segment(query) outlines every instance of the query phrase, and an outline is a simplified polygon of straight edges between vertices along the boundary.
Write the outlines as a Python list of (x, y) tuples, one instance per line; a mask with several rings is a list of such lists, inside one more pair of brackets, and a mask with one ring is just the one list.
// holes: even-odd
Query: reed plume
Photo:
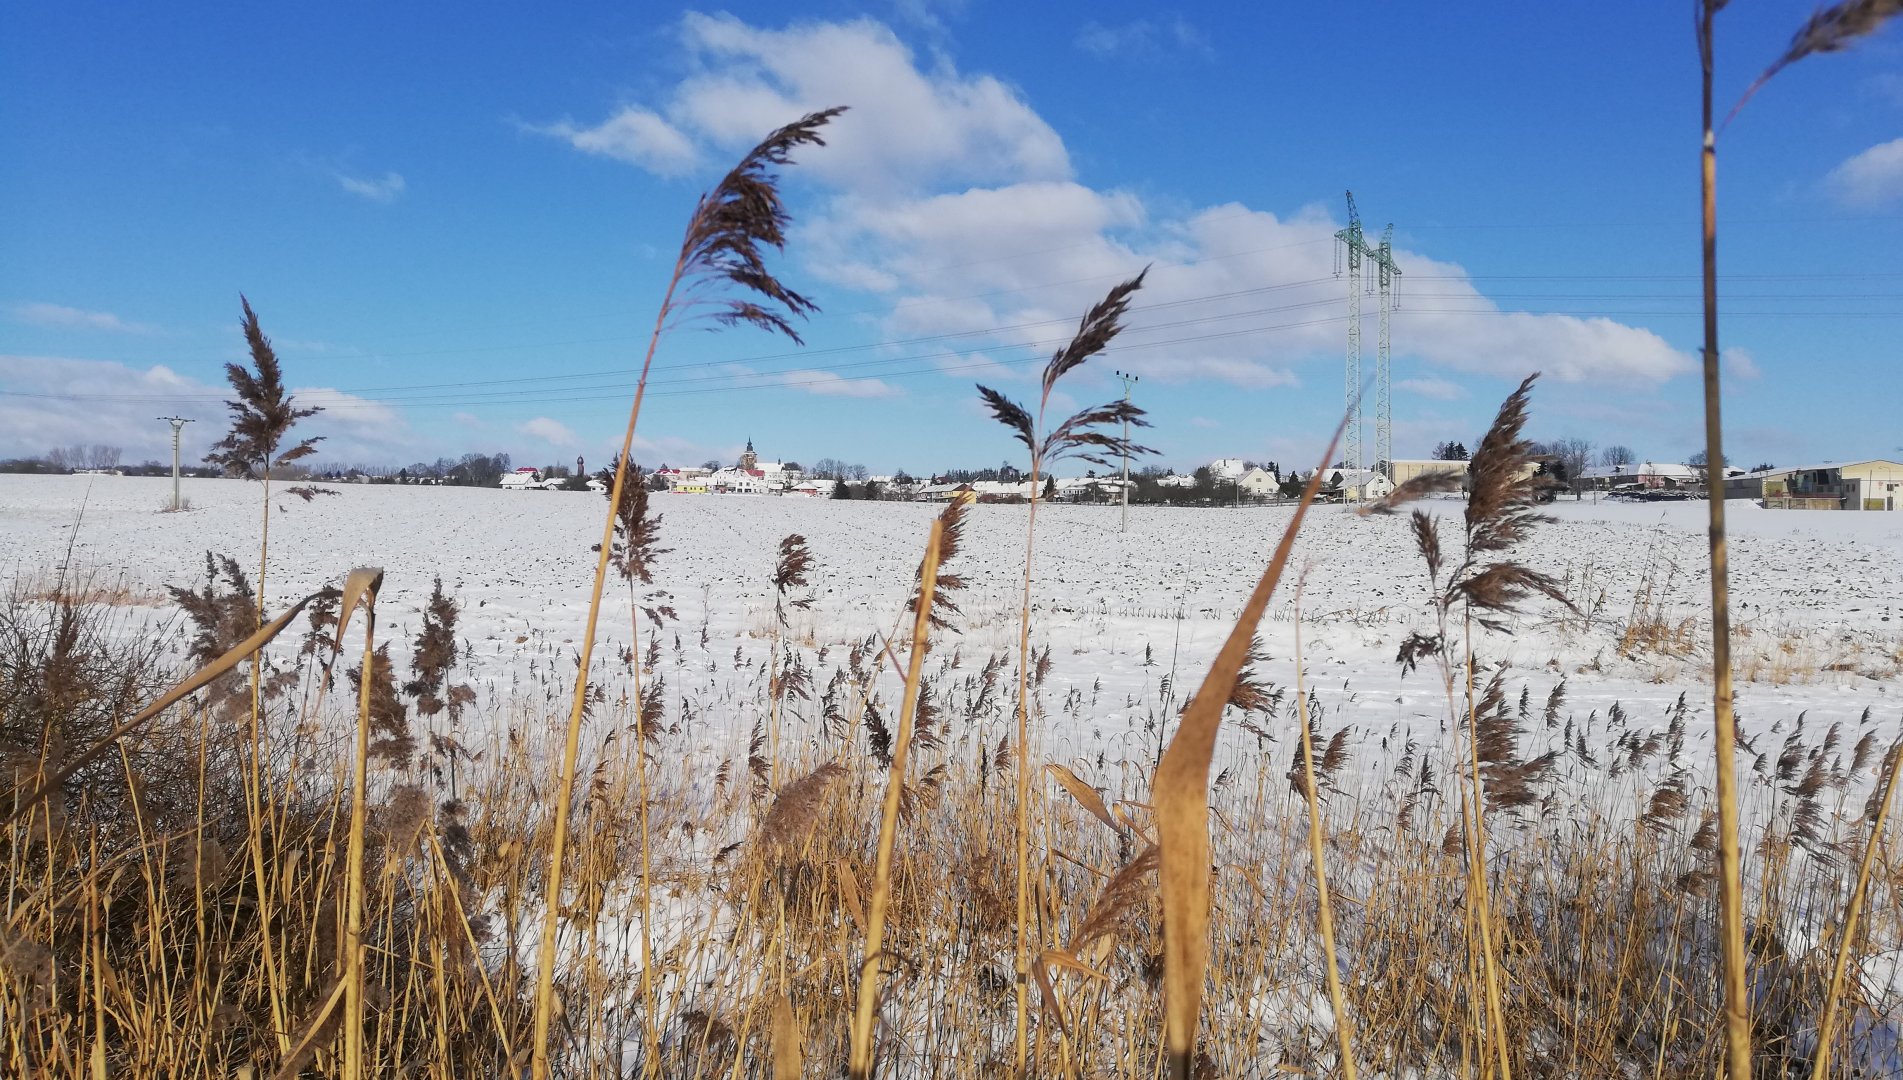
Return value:
[(232, 416), (226, 436), (214, 444), (205, 461), (239, 477), (269, 480), (269, 469), (294, 462), (315, 453), (322, 436), (306, 438), (280, 450), (295, 423), (320, 413), (320, 407), (300, 407), (285, 389), (281, 365), (248, 300), (241, 295), (243, 317), (241, 324), (255, 371), (235, 363), (226, 363), (226, 375), (236, 397), (225, 402)]
[[(1446, 560), (1437, 519), (1417, 508), (1411, 515), (1410, 530), (1429, 573), (1433, 631), (1411, 630), (1403, 640), (1396, 658), (1405, 675), (1427, 657), (1436, 661), (1450, 713), (1455, 711), (1456, 671), (1465, 672), (1467, 759), (1460, 800), (1461, 822), (1446, 834), (1441, 849), (1449, 855), (1466, 855), (1467, 926), (1476, 931), (1485, 1006), (1487, 1056), (1503, 1080), (1511, 1076), (1494, 921), (1485, 864), (1487, 813), (1532, 806), (1539, 798), (1535, 787), (1558, 759), (1556, 752), (1523, 761), (1518, 752), (1519, 720), (1506, 706), (1502, 678), (1497, 674), (1476, 698), (1472, 625), (1506, 633), (1506, 618), (1531, 597), (1544, 596), (1574, 611), (1556, 579), (1513, 560), (1509, 553), (1551, 518), (1536, 511), (1542, 496), (1533, 444), (1523, 437), (1535, 375), (1528, 376), (1504, 401), (1469, 464), (1470, 490), (1464, 513), (1460, 562), (1441, 577)], [(1453, 618), (1457, 610), (1467, 630), (1456, 647)], [(1444, 477), (1415, 489), (1412, 498), (1446, 483)], [(1391, 511), (1406, 500), (1390, 498), (1378, 510)]]
[[(1725, 125), (1737, 116), (1747, 102), (1769, 81), (1789, 66), (1809, 56), (1846, 50), (1859, 39), (1877, 31), (1892, 17), (1903, 11), (1903, 0), (1846, 0), (1838, 4), (1818, 9), (1793, 36), (1786, 50), (1753, 81), (1727, 116)], [(1713, 15), (1724, 6), (1725, 0), (1706, 0), (1706, 7)], [(1709, 26), (1708, 16), (1703, 25)]]
[(1148, 269), (1119, 284), (1085, 314), (1071, 340), (1048, 360), (1041, 377), (1041, 392), (1036, 415), (999, 392), (979, 384), (977, 388), (985, 407), (1028, 449), (1030, 498), (1020, 618), (1017, 720), (1017, 822), (1016, 1070), (1021, 1077), (1027, 1069), (1029, 1016), (1028, 982), (1031, 974), (1029, 890), (1029, 844), (1030, 758), (1023, 750), (1028, 744), (1032, 651), (1029, 642), (1032, 569), (1039, 478), (1046, 467), (1069, 456), (1107, 466), (1109, 456), (1133, 456), (1154, 452), (1111, 430), (1113, 425), (1148, 427), (1143, 410), (1121, 400), (1081, 410), (1053, 427), (1045, 428), (1045, 414), (1057, 381), (1105, 349), (1120, 332), (1133, 294), (1141, 288)]
[(771, 133), (695, 205), (648, 342), (618, 457), (600, 544), (556, 791), (534, 999), (534, 1032), (530, 1063), (533, 1080), (550, 1078), (549, 1046), (554, 1014), (554, 967), (563, 900), (563, 874), (583, 718), (589, 700), (588, 677), (614, 535), (615, 515), (628, 482), (628, 463), (652, 362), (663, 331), (697, 317), (708, 317), (720, 325), (748, 324), (801, 341), (791, 322), (818, 310), (812, 301), (782, 284), (766, 265), (764, 249), (783, 250), (790, 217), (779, 194), (777, 169), (790, 163), (797, 148), (825, 144), (820, 131), (845, 110), (836, 108), (810, 114)]
[[(262, 480), (260, 552), (256, 591), (258, 609), (256, 628), (262, 629), (262, 608), (266, 594), (270, 527), (270, 485), (272, 470), (315, 454), (320, 435), (285, 445), (296, 422), (318, 414), (318, 407), (299, 407), (285, 388), (281, 365), (247, 298), (241, 294), (242, 328), (254, 369), (227, 362), (226, 375), (236, 397), (225, 402), (231, 414), (228, 433), (214, 445), (205, 460), (230, 474)], [(246, 800), (255, 820), (261, 811), (261, 760), (265, 753), (262, 728), (263, 695), (262, 678), (262, 653), (251, 658), (251, 709)], [(263, 957), (273, 999), (274, 1019), (280, 1032), (287, 1032), (289, 1021), (283, 1005), (282, 980), (268, 935), (263, 941)], [(259, 905), (267, 911), (271, 908), (261, 837), (254, 833), (250, 844)], [(288, 1033), (280, 1036), (280, 1047), (288, 1052)]]

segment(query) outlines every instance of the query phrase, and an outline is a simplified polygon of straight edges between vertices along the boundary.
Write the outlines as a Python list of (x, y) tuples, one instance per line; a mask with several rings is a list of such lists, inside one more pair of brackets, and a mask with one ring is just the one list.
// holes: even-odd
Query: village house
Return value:
[(913, 497), (914, 501), (933, 502), (950, 502), (960, 494), (969, 492), (978, 503), (1019, 503), (1029, 501), (1036, 492), (1029, 480), (1021, 483), (1005, 481), (975, 481), (963, 483), (928, 484), (919, 488)]
[(712, 493), (725, 494), (760, 495), (769, 493), (769, 485), (760, 471), (735, 468), (723, 468), (708, 475), (704, 480), (707, 489)]
[(1236, 482), (1248, 498), (1261, 499), (1272, 497), (1279, 492), (1280, 480), (1275, 473), (1259, 467), (1248, 469)]
[(1648, 461), (1635, 464), (1586, 467), (1578, 479), (1586, 490), (1609, 490), (1632, 486), (1652, 490), (1677, 490), (1683, 488), (1702, 488), (1705, 483), (1705, 471), (1700, 467), (1679, 463), (1656, 463)]
[(537, 488), (540, 483), (537, 470), (532, 467), (523, 467), (503, 475), (498, 486), (506, 490), (529, 490)]

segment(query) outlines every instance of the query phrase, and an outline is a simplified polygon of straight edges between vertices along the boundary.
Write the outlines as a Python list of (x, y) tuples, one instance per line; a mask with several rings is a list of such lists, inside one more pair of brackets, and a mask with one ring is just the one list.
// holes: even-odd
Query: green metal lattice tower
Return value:
[(1348, 283), (1348, 319), (1344, 402), (1348, 416), (1344, 438), (1344, 459), (1348, 470), (1359, 470), (1361, 466), (1361, 327), (1362, 259), (1371, 253), (1364, 239), (1360, 220), (1352, 191), (1347, 191), (1346, 196), (1348, 212), (1348, 226), (1334, 234), (1346, 252)]
[(1391, 440), (1392, 418), (1390, 384), (1390, 317), (1393, 305), (1394, 280), (1402, 273), (1392, 258), (1393, 226), (1391, 222), (1385, 229), (1379, 247), (1369, 255), (1375, 265), (1379, 300), (1379, 313), (1376, 376), (1377, 403), (1375, 468), (1390, 482), (1394, 479)]
[(1345, 380), (1345, 409), (1350, 413), (1345, 432), (1345, 466), (1350, 470), (1360, 470), (1364, 466), (1362, 451), (1361, 297), (1363, 290), (1362, 263), (1365, 259), (1375, 267), (1379, 298), (1379, 316), (1376, 367), (1376, 441), (1374, 462), (1367, 463), (1392, 479), (1391, 451), (1390, 326), (1394, 280), (1402, 273), (1392, 258), (1392, 224), (1388, 225), (1378, 247), (1371, 247), (1366, 241), (1352, 191), (1347, 192), (1348, 226), (1334, 234), (1347, 256), (1348, 296), (1348, 329)]

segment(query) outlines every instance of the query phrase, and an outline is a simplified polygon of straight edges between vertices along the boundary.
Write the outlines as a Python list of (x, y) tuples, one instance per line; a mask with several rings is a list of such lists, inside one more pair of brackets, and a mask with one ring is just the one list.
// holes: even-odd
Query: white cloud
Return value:
[(781, 385), (815, 395), (860, 398), (875, 398), (896, 396), (902, 393), (899, 388), (876, 378), (845, 378), (830, 372), (815, 370), (795, 370), (780, 375), (778, 380)]
[(452, 421), (461, 426), (478, 430), (485, 429), (487, 425), (476, 415), (465, 411), (457, 411), (451, 415)]
[(406, 190), (406, 182), (401, 175), (393, 171), (385, 173), (382, 177), (362, 178), (339, 172), (332, 173), (344, 191), (371, 201), (382, 203), (392, 202)]
[[(1345, 285), (1334, 273), (1334, 216), (1316, 206), (1281, 215), (1235, 203), (1161, 213), (1133, 191), (1093, 188), (1075, 180), (1063, 141), (1017, 92), (991, 76), (958, 72), (943, 56), (917, 57), (885, 26), (867, 19), (763, 29), (729, 16), (689, 14), (680, 30), (694, 68), (650, 110), (695, 147), (730, 155), (801, 112), (844, 102), (855, 107), (826, 131), (828, 145), (802, 154), (795, 174), (823, 191), (800, 216), (793, 247), (822, 281), (882, 297), (879, 332), (897, 342), (888, 355), (946, 369), (973, 355), (1000, 371), (1023, 373), (1072, 333), (1078, 316), (1116, 281), (1152, 266), (1112, 363), (1159, 381), (1213, 380), (1251, 390), (1299, 385), (1297, 367), (1342, 355)], [(1558, 380), (1647, 384), (1692, 370), (1691, 358), (1652, 332), (1605, 319), (1504, 311), (1478, 291), (1461, 267), (1403, 249), (1395, 254), (1413, 280), (1428, 279), (1435, 297), (1406, 304), (1394, 314), (1395, 354), (1444, 369), (1516, 378), (1537, 369)], [(1188, 37), (1157, 20), (1149, 33)], [(1366, 338), (1371, 363), (1374, 312), (1369, 304)]]
[(1178, 14), (1163, 20), (1141, 18), (1121, 24), (1107, 25), (1094, 21), (1088, 22), (1079, 30), (1074, 43), (1079, 49), (1101, 58), (1129, 55), (1156, 57), (1168, 53), (1186, 53), (1207, 57), (1215, 55), (1207, 39), (1197, 28)]
[(408, 427), (399, 411), (386, 404), (328, 387), (302, 387), (292, 389), (291, 394), (298, 406), (324, 409), (328, 426), (373, 433), (392, 432)]
[(63, 328), (93, 330), (138, 334), (157, 333), (157, 328), (148, 324), (128, 321), (108, 312), (92, 311), (52, 303), (35, 301), (12, 304), (8, 310), (17, 321), (33, 325)]
[(302, 422), (299, 430), (302, 435), (322, 435), (326, 438), (318, 446), (320, 459), (311, 463), (320, 468), (327, 462), (341, 465), (386, 463), (408, 458), (422, 452), (423, 444), (400, 411), (384, 403), (328, 387), (299, 387), (290, 392), (298, 406), (323, 408), (323, 413)]
[[(706, 444), (685, 437), (669, 435), (648, 436), (636, 433), (632, 450), (645, 461), (696, 463), (710, 456), (719, 457), (723, 459), (736, 458), (739, 451), (738, 447), (709, 448)], [(610, 455), (617, 454), (620, 448), (620, 436), (605, 438), (601, 444)]]
[(1725, 349), (1721, 352), (1722, 367), (1725, 373), (1736, 378), (1745, 379), (1757, 379), (1763, 374), (1753, 355), (1746, 348), (1733, 346)]
[[(0, 411), (0, 456), (38, 454), (58, 444), (107, 442), (123, 447), (126, 461), (170, 460), (171, 428), (153, 418), (168, 414), (196, 419), (184, 428), (184, 461), (197, 462), (225, 429), (227, 416), (222, 400), (231, 394), (226, 386), (199, 381), (161, 365), (139, 368), (118, 362), (56, 357), (0, 356)], [(325, 436), (311, 465), (387, 462), (414, 452), (420, 445), (404, 417), (386, 405), (325, 388), (293, 389), (296, 404), (324, 406), (326, 411), (299, 422), (295, 437)]]
[(1903, 137), (1868, 148), (1849, 158), (1834, 169), (1826, 178), (1826, 186), (1840, 202), (1853, 207), (1870, 207), (1892, 202), (1903, 196)]
[[(883, 329), (894, 341), (958, 334), (912, 347), (925, 356), (973, 342), (997, 345), (999, 361), (1047, 351), (1069, 337), (1077, 316), (1119, 280), (1149, 264), (1150, 274), (1115, 350), (1115, 364), (1162, 381), (1209, 379), (1254, 389), (1298, 384), (1293, 366), (1341, 356), (1346, 289), (1333, 270), (1334, 221), (1314, 210), (1285, 217), (1233, 204), (1157, 221), (1135, 195), (1065, 182), (1027, 182), (902, 200), (881, 200), (843, 193), (803, 231), (804, 247), (820, 276), (843, 283), (880, 278), (890, 306)], [(1395, 353), (1453, 370), (1512, 377), (1542, 369), (1564, 382), (1600, 377), (1651, 382), (1691, 370), (1690, 358), (1653, 333), (1607, 320), (1506, 312), (1480, 294), (1460, 267), (1404, 250), (1396, 255), (1409, 270), (1432, 279), (1436, 299), (1408, 304), (1394, 314)], [(1371, 310), (1364, 336), (1371, 364), (1374, 330)]]
[(969, 0), (894, 0), (893, 8), (900, 21), (937, 33), (943, 33), (946, 29), (944, 20), (936, 9), (943, 9), (946, 15), (954, 17), (962, 16)]
[(826, 130), (827, 147), (801, 154), (800, 174), (844, 186), (891, 191), (952, 182), (985, 182), (1029, 176), (1045, 179), (1068, 177), (1071, 165), (1061, 139), (1011, 88), (992, 76), (963, 76), (942, 56), (925, 69), (891, 30), (874, 20), (797, 24), (782, 30), (757, 28), (732, 16), (684, 15), (680, 29), (683, 47), (695, 69), (659, 108), (624, 107), (602, 125), (582, 129), (566, 123), (533, 128), (565, 138), (579, 149), (616, 157), (667, 176), (685, 172), (697, 163), (702, 145), (728, 155), (748, 149), (768, 132), (807, 113), (840, 104), (853, 107)]
[(1466, 396), (1466, 391), (1458, 384), (1451, 381), (1434, 377), (1405, 378), (1394, 382), (1393, 388), (1404, 393), (1440, 401), (1448, 401), (1457, 400)]
[(1199, 416), (1195, 416), (1190, 418), (1190, 423), (1197, 428), (1213, 429), (1222, 427), (1221, 422), (1208, 418)]
[(120, 363), (52, 357), (0, 355), (0, 406), (0, 457), (37, 455), (56, 445), (107, 442), (123, 447), (126, 461), (169, 458), (171, 441), (170, 426), (152, 419), (165, 413), (200, 418), (201, 422), (186, 426), (187, 461), (195, 461), (217, 436), (206, 431), (222, 424), (222, 410), (216, 404), (216, 388), (183, 377), (163, 365), (140, 370)]
[(579, 440), (574, 431), (565, 424), (550, 417), (536, 417), (516, 425), (516, 432), (544, 441), (554, 447), (569, 447), (579, 445)]
[(584, 129), (566, 121), (547, 125), (526, 125), (527, 130), (562, 138), (579, 150), (634, 164), (663, 176), (678, 176), (690, 171), (698, 164), (700, 155), (687, 135), (651, 110), (626, 106), (598, 125)]
[(899, 396), (903, 390), (877, 377), (865, 376), (842, 376), (833, 372), (815, 369), (773, 370), (764, 371), (739, 363), (723, 363), (712, 369), (719, 378), (734, 380), (731, 389), (757, 389), (769, 387), (781, 387), (821, 396), (872, 398)]

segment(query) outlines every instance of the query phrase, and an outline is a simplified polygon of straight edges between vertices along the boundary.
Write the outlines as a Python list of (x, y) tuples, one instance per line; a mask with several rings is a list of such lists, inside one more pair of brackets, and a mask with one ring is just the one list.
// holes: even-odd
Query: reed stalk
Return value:
[(934, 520), (920, 571), (911, 650), (907, 665), (899, 726), (895, 737), (882, 807), (875, 861), (874, 882), (868, 899), (866, 941), (860, 966), (848, 1071), (853, 1080), (869, 1080), (872, 1074), (875, 1044), (875, 1022), (886, 921), (891, 891), (891, 872), (901, 800), (904, 791), (908, 757), (916, 717), (920, 682), (931, 626), (932, 604), (936, 587), (944, 523)]
[(1703, 319), (1702, 370), (1709, 526), (1708, 543), (1710, 578), (1715, 780), (1718, 815), (1719, 873), (1728, 1080), (1751, 1080), (1752, 1037), (1746, 967), (1739, 809), (1735, 758), (1737, 737), (1732, 676), (1721, 400), (1717, 278), (1716, 153), (1713, 119), (1713, 17), (1724, 0), (1705, 0), (1699, 6), (1702, 135), (1700, 185), (1701, 194)]
[(350, 784), (350, 811), (346, 855), (346, 894), (345, 933), (342, 978), (344, 987), (343, 1072), (344, 1080), (360, 1080), (364, 1075), (365, 1000), (363, 927), (365, 899), (364, 852), (367, 811), (367, 778), (375, 648), (375, 603), (382, 576), (379, 570), (357, 569), (348, 576), (344, 606), (337, 625), (340, 640), (354, 608), (360, 601), (364, 614), (364, 646), (359, 678), (358, 712)]
[(1318, 896), (1318, 928), (1324, 944), (1326, 986), (1335, 1020), (1341, 1076), (1348, 1080), (1357, 1080), (1357, 1067), (1353, 1049), (1352, 1021), (1341, 989), (1332, 903), (1325, 865), (1321, 812), (1304, 675), (1300, 589), (1298, 585), (1294, 617), (1295, 689), (1304, 783), (1304, 797), (1307, 809), (1309, 853)]
[(1884, 825), (1891, 809), (1899, 774), (1903, 769), (1903, 740), (1899, 740), (1890, 750), (1882, 770), (1881, 793), (1875, 798), (1876, 812), (1859, 866), (1857, 879), (1843, 917), (1823, 1012), (1818, 1024), (1817, 1045), (1811, 1080), (1826, 1080), (1833, 1049), (1833, 1040), (1845, 977)]
[[(779, 199), (772, 167), (789, 163), (792, 149), (809, 144), (824, 145), (817, 131), (844, 110), (836, 108), (809, 115), (772, 133), (696, 205), (663, 295), (646, 348), (617, 460), (599, 547), (556, 785), (534, 993), (534, 1028), (530, 1067), (533, 1080), (550, 1078), (549, 1044), (554, 1008), (553, 978), (561, 913), (564, 866), (583, 718), (586, 710), (591, 663), (614, 538), (615, 515), (627, 483), (634, 437), (654, 357), (662, 335), (675, 319), (712, 304), (714, 320), (728, 325), (743, 321), (799, 340), (788, 319), (816, 310), (814, 304), (781, 285), (763, 266), (760, 246), (782, 247), (788, 218)], [(676, 306), (682, 286), (712, 288), (725, 283), (758, 294), (787, 311), (786, 316), (750, 300), (688, 295)]]

